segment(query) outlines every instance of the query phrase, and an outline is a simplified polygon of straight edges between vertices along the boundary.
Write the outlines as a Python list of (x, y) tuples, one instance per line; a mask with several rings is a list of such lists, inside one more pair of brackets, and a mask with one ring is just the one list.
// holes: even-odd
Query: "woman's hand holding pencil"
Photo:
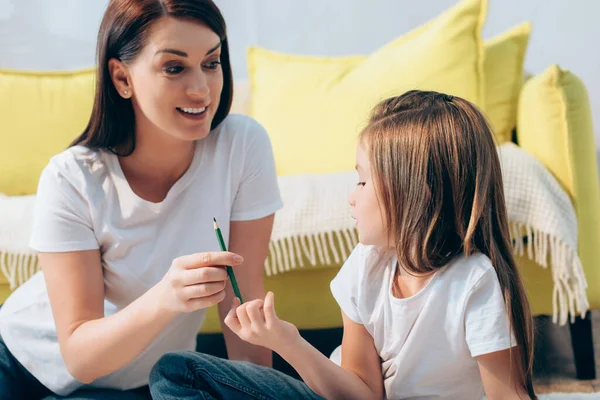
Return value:
[(210, 307), (222, 301), (225, 297), (225, 288), (229, 277), (224, 265), (238, 265), (243, 262), (243, 258), (236, 254), (228, 252), (205, 252), (183, 256), (174, 260), (168, 272), (163, 278), (153, 289), (157, 291), (158, 307), (168, 312), (174, 313), (191, 312)]

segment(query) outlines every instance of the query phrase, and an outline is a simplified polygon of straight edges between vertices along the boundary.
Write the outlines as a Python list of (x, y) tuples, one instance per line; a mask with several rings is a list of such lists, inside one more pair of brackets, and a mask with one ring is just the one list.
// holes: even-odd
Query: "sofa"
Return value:
[[(255, 47), (248, 50), (248, 79), (236, 81), (232, 112), (250, 115), (264, 125), (271, 136), (278, 172), (281, 177), (342, 173), (353, 168), (355, 133), (365, 117), (365, 111), (378, 99), (414, 88), (427, 88), (455, 94), (473, 101), (488, 114), (499, 143), (513, 142), (541, 162), (569, 197), (577, 218), (578, 241), (577, 252), (587, 280), (587, 295), (590, 310), (600, 309), (600, 269), (595, 264), (600, 257), (600, 193), (591, 112), (585, 86), (576, 75), (555, 65), (526, 78), (523, 66), (531, 26), (526, 22), (488, 41), (481, 39), (481, 28), (488, 8), (485, 0), (464, 0), (435, 19), (387, 44), (372, 54), (333, 58), (282, 54)], [(0, 71), (0, 192), (14, 201), (32, 202), (39, 173), (52, 155), (61, 151), (85, 127), (91, 108), (94, 80), (94, 69), (63, 72)], [(333, 333), (334, 341), (340, 338), (341, 315), (328, 287), (344, 260), (330, 256), (327, 263), (300, 254), (303, 266), (265, 273), (266, 289), (275, 292), (278, 316), (299, 326), (302, 333), (317, 344), (324, 333)], [(551, 270), (525, 253), (516, 258), (535, 315), (552, 315), (554, 282)], [(26, 251), (7, 247), (0, 240), (0, 303), (37, 268), (35, 257)], [(570, 322), (578, 379), (595, 379), (595, 369), (590, 317), (588, 312), (583, 318), (579, 315)], [(200, 332), (200, 336), (218, 338), (220, 329), (216, 308), (212, 308)], [(302, 131), (321, 136), (323, 145), (309, 152), (302, 152)], [(317, 122), (301, 117), (306, 110), (301, 100), (311, 99), (312, 107), (320, 108)], [(0, 239), (20, 229), (19, 224), (0, 220)], [(276, 254), (271, 250), (268, 262), (275, 262)], [(324, 252), (335, 252), (337, 242)], [(320, 348), (325, 352), (332, 350), (329, 344)], [(396, 67), (403, 72), (390, 74)]]

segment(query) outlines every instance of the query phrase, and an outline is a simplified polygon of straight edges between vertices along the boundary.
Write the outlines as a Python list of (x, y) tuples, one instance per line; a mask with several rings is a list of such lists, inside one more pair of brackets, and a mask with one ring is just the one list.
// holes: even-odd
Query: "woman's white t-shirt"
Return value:
[[(196, 142), (196, 150), (190, 167), (172, 187), (162, 202), (154, 203), (143, 200), (133, 192), (123, 174), (117, 156), (107, 151), (93, 151), (81, 146), (72, 147), (53, 158), (41, 175), (36, 200), (34, 225), (30, 246), (40, 252), (62, 252), (100, 249), (105, 287), (105, 316), (112, 315), (125, 307), (160, 281), (177, 257), (198, 252), (220, 251), (213, 227), (213, 216), (219, 222), (224, 238), (228, 242), (230, 221), (254, 220), (272, 214), (282, 206), (269, 137), (262, 127), (251, 118), (231, 114), (205, 138)], [(60, 352), (55, 326), (42, 272), (38, 272), (10, 296), (0, 310), (0, 333), (9, 350), (24, 367), (43, 384), (57, 394), (66, 395), (83, 386), (127, 390), (148, 384), (150, 370), (161, 356), (170, 351), (194, 350), (197, 333), (205, 317), (205, 310), (180, 315), (129, 365), (88, 385), (78, 382), (68, 373)]]
[(504, 301), (497, 276), (489, 258), (484, 255), (460, 256), (436, 272), (423, 289), (412, 297), (400, 299), (392, 295), (392, 285), (397, 263), (395, 258), (383, 262), (377, 251), (372, 247), (358, 244), (331, 284), (331, 292), (345, 314), (353, 321), (364, 326), (371, 335), (380, 358), (386, 398), (393, 399), (482, 399), (484, 392), (476, 356), (510, 348), (516, 344), (511, 332)]

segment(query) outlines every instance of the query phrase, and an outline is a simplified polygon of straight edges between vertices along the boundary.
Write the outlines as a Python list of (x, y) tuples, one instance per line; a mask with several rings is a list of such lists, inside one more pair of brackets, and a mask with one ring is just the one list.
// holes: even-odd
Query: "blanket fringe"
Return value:
[[(550, 267), (554, 284), (552, 297), (553, 305), (553, 322), (563, 325), (570, 319), (573, 323), (577, 314), (584, 317), (589, 307), (586, 294), (587, 284), (582, 266), (576, 251), (557, 238), (523, 223), (511, 221), (509, 225), (512, 237), (522, 239), (512, 241), (515, 254), (520, 256), (524, 255), (544, 268)], [(280, 238), (269, 243), (269, 254), (265, 263), (265, 270), (267, 277), (309, 266), (339, 266), (348, 258), (353, 249), (358, 243), (358, 234), (354, 228), (340, 231), (323, 232), (315, 234)], [(7, 279), (12, 291), (26, 281), (39, 270), (37, 255), (29, 253), (16, 253), (0, 250), (0, 269)]]
[(265, 263), (265, 271), (268, 276), (274, 275), (292, 270), (298, 267), (303, 268), (307, 265), (314, 266), (339, 266), (347, 259), (354, 248), (358, 243), (358, 236), (355, 229), (348, 229), (340, 231), (319, 232), (315, 234), (281, 238), (270, 242), (269, 247), (269, 254)]
[(576, 250), (567, 245), (559, 239), (546, 233), (535, 229), (530, 225), (519, 222), (510, 221), (509, 225), (515, 254), (521, 256), (525, 255), (544, 268), (550, 266), (554, 285), (552, 296), (553, 306), (553, 322), (562, 325), (566, 324), (570, 316), (571, 323), (573, 323), (578, 313), (583, 319), (590, 306), (586, 295), (587, 283), (581, 262), (577, 254)]
[(0, 250), (0, 270), (4, 275), (8, 281), (11, 290), (14, 290), (25, 282), (39, 270), (37, 255), (30, 253), (17, 253)]

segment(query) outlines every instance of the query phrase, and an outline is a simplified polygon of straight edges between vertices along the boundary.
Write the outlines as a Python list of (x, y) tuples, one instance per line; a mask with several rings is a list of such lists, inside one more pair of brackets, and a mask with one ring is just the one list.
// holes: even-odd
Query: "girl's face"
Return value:
[[(180, 140), (189, 141), (203, 138), (208, 135), (213, 118), (219, 105), (223, 82), (223, 76), (220, 62), (221, 44), (219, 36), (205, 25), (198, 22), (171, 18), (165, 18), (157, 22), (152, 28), (146, 45), (135, 59), (127, 66), (117, 62), (122, 74), (113, 72), (112, 76), (118, 91), (123, 94), (125, 89), (131, 94), (138, 132), (142, 133), (157, 129), (165, 134)], [(126, 82), (127, 88), (121, 86)]]
[(352, 218), (356, 220), (356, 226), (359, 236), (359, 241), (365, 245), (388, 246), (387, 230), (384, 221), (384, 214), (377, 197), (376, 189), (372, 178), (369, 159), (367, 153), (359, 143), (356, 153), (356, 168), (358, 173), (359, 181), (348, 200), (352, 209), (351, 214)]

